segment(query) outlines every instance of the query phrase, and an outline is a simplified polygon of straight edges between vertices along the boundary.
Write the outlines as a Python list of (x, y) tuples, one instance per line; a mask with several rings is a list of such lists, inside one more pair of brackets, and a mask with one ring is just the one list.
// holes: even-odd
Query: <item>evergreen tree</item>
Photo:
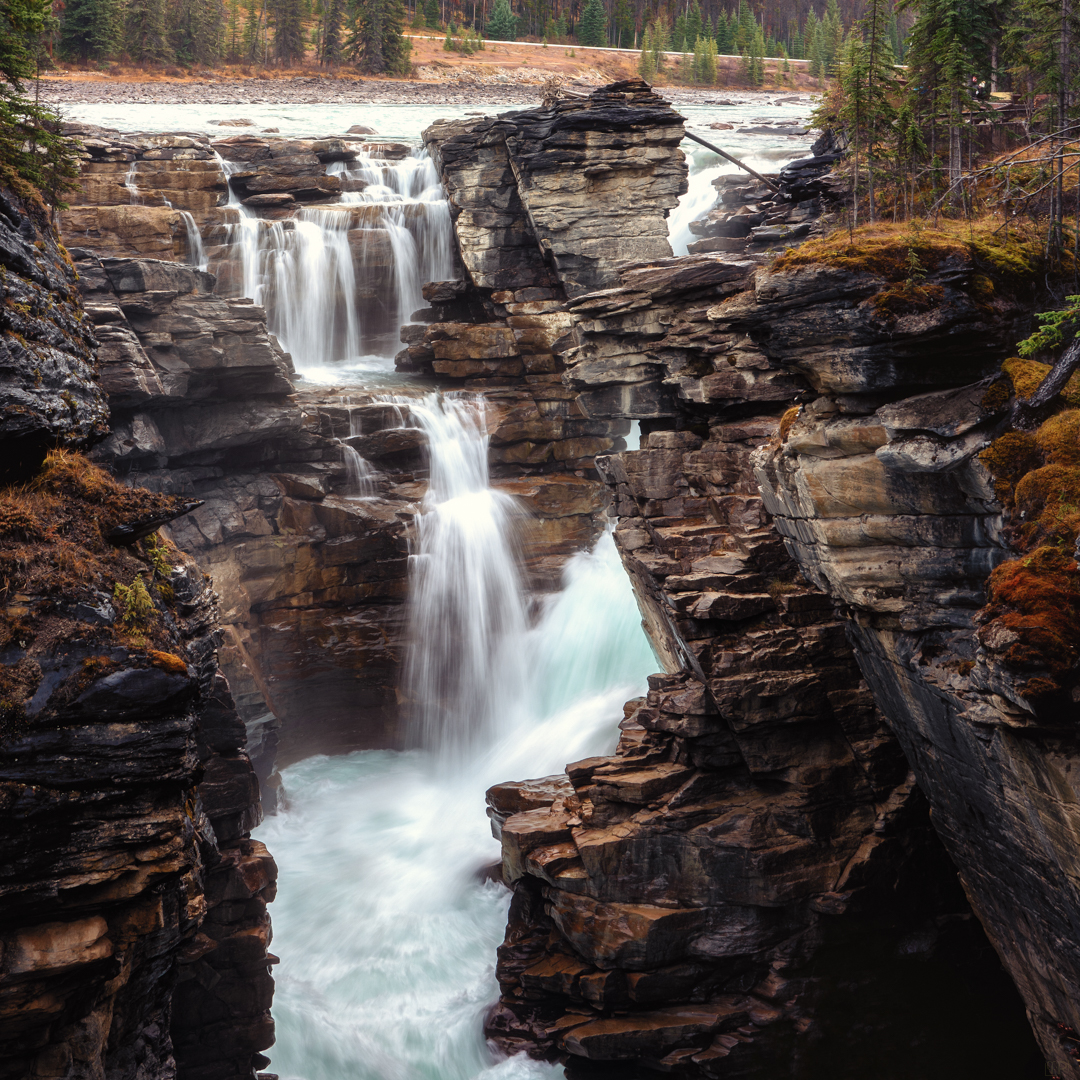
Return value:
[(344, 0), (324, 0), (321, 41), (319, 56), (320, 62), (326, 66), (335, 66), (341, 62), (343, 53), (343, 25), (345, 13)]
[(68, 0), (63, 12), (60, 28), (60, 47), (63, 54), (85, 64), (92, 60), (101, 60), (116, 53), (121, 43), (123, 30), (122, 11), (119, 0)]
[(273, 44), (274, 56), (281, 65), (288, 67), (303, 60), (304, 53), (302, 0), (272, 0), (270, 9), (274, 27), (274, 39)]
[(839, 56), (844, 43), (844, 28), (837, 0), (827, 0), (825, 16), (822, 22), (823, 38), (822, 42), (823, 52), (824, 74), (831, 74)]
[(651, 83), (656, 74), (656, 68), (651, 27), (647, 26), (643, 32), (642, 45), (638, 66), (639, 75), (646, 83)]
[[(128, 0), (125, 16), (124, 50), (131, 59), (139, 63), (157, 63), (172, 58), (168, 40), (165, 0)], [(238, 17), (230, 9), (230, 18), (235, 18), (238, 36)], [(239, 0), (233, 0), (235, 6)]]
[(578, 27), (578, 40), (581, 45), (591, 47), (601, 47), (607, 45), (607, 18), (602, 0), (587, 0)]
[(171, 48), (178, 61), (184, 64), (214, 66), (220, 59), (224, 48), (226, 13), (223, 0), (179, 0), (170, 11), (169, 39)]
[(509, 41), (516, 41), (517, 31), (517, 19), (510, 10), (509, 0), (496, 0), (488, 22), (486, 35), (489, 39)]
[(765, 66), (764, 36), (760, 26), (756, 26), (751, 44), (749, 70), (751, 85), (760, 86), (764, 84)]
[(438, 29), (441, 21), (439, 4), (437, 0), (425, 0), (424, 7), (424, 14), (426, 25), (432, 29)]
[(930, 133), (930, 154), (934, 159), (940, 156), (940, 140), (945, 138), (950, 185), (955, 187), (963, 171), (962, 136), (975, 105), (972, 95), (971, 74), (979, 70), (978, 46), (979, 42), (978, 27), (972, 18), (974, 6), (964, 0), (923, 0), (908, 40), (908, 82), (915, 90), (920, 119)]
[(697, 39), (703, 35), (703, 26), (702, 15), (698, 0), (694, 0), (687, 13), (685, 23), (685, 30), (687, 42), (692, 46), (696, 46)]
[(623, 48), (634, 43), (634, 37), (635, 23), (633, 10), (629, 0), (616, 0), (613, 19), (615, 26), (617, 47)]
[(356, 61), (361, 69), (372, 74), (408, 75), (411, 66), (409, 59), (412, 44), (402, 35), (405, 19), (403, 0), (352, 0), (347, 15), (349, 31), (345, 46), (345, 54)]
[(35, 77), (45, 38), (57, 27), (49, 0), (0, 0), (0, 177), (19, 188), (19, 181), (36, 187), (50, 204), (57, 205), (64, 191), (78, 171), (70, 142), (60, 134), (57, 114), (28, 98), (23, 81)]
[(875, 220), (875, 172), (879, 137), (890, 129), (895, 119), (892, 100), (897, 91), (894, 56), (889, 38), (890, 19), (893, 14), (892, 0), (869, 0), (861, 26), (866, 54), (866, 110), (865, 123), (868, 170), (869, 210), (871, 223)]

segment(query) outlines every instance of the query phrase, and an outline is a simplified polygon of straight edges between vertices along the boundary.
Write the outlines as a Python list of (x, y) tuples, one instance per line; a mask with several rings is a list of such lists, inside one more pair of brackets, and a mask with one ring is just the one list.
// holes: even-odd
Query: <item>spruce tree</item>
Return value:
[(425, 21), (428, 28), (435, 29), (439, 27), (441, 21), (440, 10), (438, 0), (425, 0), (424, 7), (424, 11)]
[(124, 50), (133, 61), (140, 63), (158, 63), (172, 58), (168, 41), (165, 0), (128, 0), (125, 16)]
[(118, 0), (68, 0), (60, 24), (60, 47), (62, 54), (85, 63), (102, 60), (116, 53), (122, 41), (123, 28), (121, 7)]
[(347, 11), (348, 32), (344, 52), (349, 58), (354, 59), (363, 71), (373, 74), (408, 75), (411, 65), (409, 59), (411, 44), (402, 34), (405, 21), (405, 10), (402, 0), (352, 0)]
[(578, 28), (578, 39), (581, 46), (600, 47), (607, 45), (607, 18), (602, 0), (588, 0), (582, 13)]
[(35, 76), (46, 37), (55, 31), (56, 23), (49, 0), (0, 0), (0, 172), (10, 182), (17, 178), (36, 187), (50, 204), (57, 205), (70, 181), (78, 172), (70, 141), (60, 134), (57, 114), (27, 96), (24, 81)]
[(638, 66), (638, 73), (645, 82), (651, 83), (656, 74), (656, 70), (651, 27), (646, 27), (643, 33), (641, 51)]
[(345, 12), (344, 0), (324, 0), (323, 21), (319, 59), (324, 66), (335, 66), (341, 62), (343, 50), (343, 24)]
[(634, 37), (635, 23), (633, 10), (629, 0), (616, 0), (613, 18), (617, 36), (616, 41), (617, 47), (622, 48), (634, 44)]
[(688, 43), (693, 47), (703, 32), (703, 26), (702, 15), (698, 0), (694, 0), (687, 13), (685, 30)]
[(302, 0), (272, 0), (271, 15), (274, 25), (273, 52), (278, 62), (287, 67), (303, 60), (304, 53)]
[(489, 39), (509, 41), (516, 41), (517, 31), (517, 19), (510, 10), (509, 0), (496, 0), (488, 22), (486, 35)]

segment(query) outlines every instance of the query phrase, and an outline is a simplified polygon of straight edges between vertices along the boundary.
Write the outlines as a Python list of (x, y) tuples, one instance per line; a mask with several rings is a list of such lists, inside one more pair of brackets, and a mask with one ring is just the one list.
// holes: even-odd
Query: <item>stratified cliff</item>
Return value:
[[(1015, 261), (991, 245), (947, 235), (894, 237), (876, 250), (821, 244), (771, 263), (742, 252), (670, 259), (662, 249), (640, 258), (612, 232), (596, 255), (607, 206), (640, 190), (642, 163), (608, 150), (618, 144), (675, 148), (672, 123), (638, 85), (626, 84), (548, 109), (432, 128), (425, 134), (450, 189), (470, 294), (489, 316), (487, 327), (431, 326), (401, 361), (437, 363), (446, 332), (477, 360), (483, 334), (515, 333), (521, 315), (551, 324), (551, 362), (586, 418), (640, 420), (642, 449), (598, 457), (597, 465), (615, 494), (616, 538), (664, 668), (644, 700), (628, 703), (616, 755), (567, 765), (566, 776), (498, 785), (488, 797), (514, 899), (497, 970), (503, 995), (487, 1029), (504, 1048), (563, 1058), (575, 1077), (629, 1069), (715, 1076), (1026, 1075), (1034, 1056), (1019, 1002), (985, 943), (981, 921), (1023, 997), (1042, 1052), (1061, 1075), (1071, 1075), (1070, 948), (1059, 949), (1069, 894), (1034, 885), (1052, 879), (1043, 847), (1064, 834), (1071, 795), (1051, 742), (1032, 716), (1032, 705), (987, 657), (1018, 640), (1002, 630), (971, 636), (991, 570), (1009, 556), (992, 482), (975, 458), (1000, 428), (1008, 392), (983, 397), (1027, 315)], [(593, 218), (537, 214), (534, 163), (545, 162), (542, 191), (588, 191), (597, 168), (605, 183)], [(786, 190), (812, 222), (815, 181), (792, 169)], [(656, 152), (642, 183), (677, 174)], [(978, 703), (957, 746), (956, 713)], [(922, 260), (919, 280), (903, 269), (909, 248)], [(1010, 744), (1007, 762), (994, 766), (996, 739)], [(1067, 846), (1059, 841), (1050, 863), (1064, 869)], [(587, 135), (573, 125), (578, 113), (590, 116)]]
[(276, 867), (248, 832), (260, 819), (259, 788), (245, 750), (246, 734), (217, 665), (217, 598), (195, 562), (159, 539), (156, 529), (190, 511), (197, 503), (122, 485), (78, 453), (106, 434), (107, 404), (92, 355), (97, 343), (78, 298), (72, 263), (57, 245), (45, 212), (5, 191), (0, 198), (3, 387), (0, 451), (8, 468), (0, 495), (0, 804), (0, 1074), (5, 1077), (252, 1078), (273, 1038), (267, 904), (273, 898)]

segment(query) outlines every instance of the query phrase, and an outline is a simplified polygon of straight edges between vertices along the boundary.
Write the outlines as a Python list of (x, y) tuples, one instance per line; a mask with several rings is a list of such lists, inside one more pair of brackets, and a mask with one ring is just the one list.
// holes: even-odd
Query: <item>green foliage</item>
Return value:
[(287, 67), (303, 60), (304, 54), (303, 29), (304, 7), (303, 0), (273, 0), (270, 7), (274, 28), (274, 56), (282, 65)]
[(425, 0), (423, 7), (425, 22), (428, 28), (434, 29), (438, 29), (441, 22), (440, 9), (438, 0)]
[(513, 14), (510, 8), (509, 0), (496, 0), (488, 22), (486, 35), (489, 39), (511, 41), (516, 40), (517, 32), (517, 18)]
[(607, 43), (607, 17), (602, 0), (587, 0), (578, 25), (578, 41), (582, 46), (593, 47), (604, 47)]
[(60, 134), (57, 115), (51, 110), (39, 105), (25, 94), (24, 81), (36, 75), (45, 37), (55, 29), (56, 22), (52, 15), (49, 0), (0, 0), (0, 182), (12, 183), (23, 196), (33, 199), (39, 192), (49, 204), (57, 205), (72, 178), (78, 174), (71, 146)]
[(408, 75), (411, 69), (410, 55), (412, 43), (402, 35), (405, 19), (405, 11), (402, 0), (349, 0), (347, 15), (348, 34), (345, 45), (345, 54), (356, 61), (361, 70), (372, 74)]
[(163, 579), (168, 578), (172, 572), (173, 566), (168, 557), (168, 551), (166, 546), (161, 540), (157, 533), (153, 533), (142, 542), (147, 558), (151, 565), (154, 575)]
[(642, 46), (638, 63), (638, 73), (645, 82), (651, 83), (656, 75), (656, 64), (651, 37), (652, 33), (651, 28), (646, 27), (642, 40)]
[(136, 576), (131, 585), (126, 586), (117, 581), (114, 587), (113, 598), (121, 617), (121, 621), (126, 628), (132, 631), (140, 631), (147, 627), (155, 611), (153, 601), (141, 576)]
[(716, 45), (714, 39), (699, 36), (695, 43), (692, 70), (692, 78), (695, 83), (710, 85), (715, 84), (717, 72), (716, 61)]
[(1067, 344), (1080, 330), (1080, 294), (1066, 297), (1066, 307), (1059, 310), (1037, 314), (1035, 317), (1040, 326), (1032, 335), (1017, 344), (1018, 352), (1022, 358), (1031, 358), (1041, 353), (1059, 348)]

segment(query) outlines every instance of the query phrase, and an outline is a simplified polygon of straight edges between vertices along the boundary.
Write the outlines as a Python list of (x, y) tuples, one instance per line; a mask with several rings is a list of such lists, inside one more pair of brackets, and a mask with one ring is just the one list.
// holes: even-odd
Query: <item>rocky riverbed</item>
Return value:
[[(414, 104), (460, 106), (534, 106), (540, 103), (543, 91), (537, 80), (517, 81), (511, 78), (462, 78), (458, 81), (438, 82), (342, 77), (219, 78), (212, 75), (191, 80), (136, 81), (125, 78), (68, 73), (44, 77), (40, 83), (42, 100), (58, 106), (84, 104), (210, 104), (233, 105), (260, 104)], [(780, 97), (810, 104), (814, 96), (806, 93), (793, 94), (672, 87), (657, 91), (675, 105), (769, 104)], [(568, 88), (586, 91), (600, 82), (575, 79), (567, 82)]]

